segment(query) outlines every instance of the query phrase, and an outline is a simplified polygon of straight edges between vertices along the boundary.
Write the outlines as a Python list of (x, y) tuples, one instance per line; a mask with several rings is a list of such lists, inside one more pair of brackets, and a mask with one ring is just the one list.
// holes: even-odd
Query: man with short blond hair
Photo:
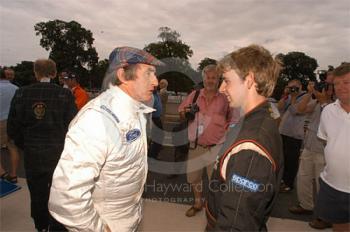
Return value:
[(31, 202), (31, 215), (34, 221), (35, 227), (38, 231), (50, 231), (65, 230), (63, 226), (53, 219), (49, 213), (48, 208), (48, 202), (53, 173), (62, 152), (66, 133), (70, 122), (76, 113), (76, 109), (73, 96), (69, 90), (65, 89), (58, 85), (51, 83), (51, 80), (56, 77), (56, 65), (54, 61), (50, 59), (40, 59), (34, 62), (34, 72), (37, 82), (31, 85), (20, 88), (16, 91), (12, 101), (8, 121), (8, 134), (24, 152), (24, 165)]
[(231, 107), (239, 107), (243, 115), (238, 123), (231, 128), (219, 155), (220, 159), (215, 164), (212, 179), (209, 184), (209, 195), (206, 208), (208, 222), (206, 231), (266, 231), (266, 223), (276, 200), (283, 169), (282, 144), (276, 121), (271, 115), (270, 106), (266, 99), (272, 94), (279, 73), (280, 67), (279, 63), (273, 59), (269, 51), (258, 45), (252, 45), (233, 52), (223, 58), (218, 64), (219, 70), (223, 71), (223, 82), (219, 91), (225, 94)]

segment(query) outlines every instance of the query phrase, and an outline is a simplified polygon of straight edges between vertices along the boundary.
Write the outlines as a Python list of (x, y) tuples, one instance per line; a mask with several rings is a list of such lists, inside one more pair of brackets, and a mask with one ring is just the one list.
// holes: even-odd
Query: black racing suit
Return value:
[(276, 199), (283, 171), (283, 163), (282, 144), (276, 121), (270, 116), (270, 112), (269, 104), (266, 102), (258, 106), (248, 113), (230, 130), (225, 143), (220, 153), (222, 155), (215, 166), (212, 178), (209, 187), (209, 195), (206, 204), (206, 211), (208, 222), (207, 227), (207, 231), (267, 231), (266, 223), (271, 212)]

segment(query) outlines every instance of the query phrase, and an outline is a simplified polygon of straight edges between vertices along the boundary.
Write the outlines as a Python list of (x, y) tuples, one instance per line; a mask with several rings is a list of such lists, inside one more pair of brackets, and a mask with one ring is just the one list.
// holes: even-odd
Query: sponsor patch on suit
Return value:
[(259, 188), (260, 184), (259, 184), (254, 181), (248, 179), (239, 175), (235, 174), (234, 173), (231, 179), (231, 182), (236, 185), (238, 185), (252, 192), (257, 192)]
[(130, 143), (134, 141), (138, 138), (140, 137), (141, 133), (142, 132), (138, 129), (133, 129), (129, 131), (126, 134), (126, 140), (129, 144)]

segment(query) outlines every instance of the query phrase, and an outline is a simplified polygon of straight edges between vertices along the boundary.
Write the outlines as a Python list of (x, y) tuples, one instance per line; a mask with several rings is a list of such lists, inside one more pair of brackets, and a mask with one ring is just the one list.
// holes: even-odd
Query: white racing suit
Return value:
[(49, 209), (53, 217), (64, 225), (71, 231), (86, 231), (97, 232), (105, 230), (106, 225), (113, 231), (135, 231), (141, 219), (142, 213), (142, 201), (141, 197), (147, 174), (146, 113), (151, 113), (153, 109), (133, 99), (116, 86), (113, 86), (85, 106), (71, 122), (66, 138), (63, 152), (54, 173), (49, 202)]

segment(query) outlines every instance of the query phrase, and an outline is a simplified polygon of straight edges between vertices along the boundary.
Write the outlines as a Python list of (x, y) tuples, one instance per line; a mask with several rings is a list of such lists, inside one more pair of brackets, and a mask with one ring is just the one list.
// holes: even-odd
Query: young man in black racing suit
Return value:
[(283, 170), (283, 164), (282, 143), (276, 122), (271, 116), (271, 110), (267, 100), (274, 88), (280, 68), (278, 62), (274, 60), (269, 52), (261, 46), (252, 45), (233, 52), (222, 59), (219, 63), (219, 68), (223, 73), (224, 81), (220, 88), (221, 92), (225, 93), (232, 107), (240, 107), (243, 115), (237, 124), (231, 127), (225, 143), (220, 153), (209, 187), (210, 191), (206, 206), (206, 210), (208, 222), (206, 231), (267, 231), (266, 223), (270, 214), (278, 192)]

